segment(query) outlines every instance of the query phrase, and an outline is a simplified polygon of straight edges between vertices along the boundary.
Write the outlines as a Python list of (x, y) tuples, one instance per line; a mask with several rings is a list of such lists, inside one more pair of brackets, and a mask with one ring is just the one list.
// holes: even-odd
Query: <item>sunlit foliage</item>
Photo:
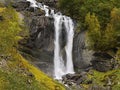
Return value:
[(88, 35), (87, 39), (88, 37), (88, 42), (89, 44), (87, 45), (91, 45), (89, 47), (94, 50), (97, 51), (95, 50), (100, 51), (104, 51), (111, 50), (111, 49), (119, 47), (119, 41), (118, 39), (120, 34), (120, 30), (119, 27), (120, 27), (119, 23), (120, 21), (118, 11), (119, 13), (119, 9), (113, 9), (111, 12), (111, 19), (109, 23), (107, 24), (106, 28), (102, 29), (101, 28), (101, 27), (97, 18), (95, 15), (96, 14), (90, 15), (90, 14), (89, 12), (86, 16), (86, 24), (88, 28), (87, 37)]
[(107, 24), (108, 22), (109, 24), (110, 18), (110, 13), (111, 11), (114, 7), (119, 8), (120, 8), (120, 0), (59, 0), (58, 5), (58, 6), (62, 11), (63, 12), (68, 15), (70, 16), (78, 21), (79, 20), (80, 25), (81, 23), (81, 28), (85, 28), (84, 24), (85, 20), (85, 17), (88, 12), (92, 13), (96, 13), (95, 14), (98, 18), (99, 22), (101, 26), (101, 28), (105, 28)]
[(20, 38), (19, 34), (21, 30), (20, 25), (18, 19), (19, 21), (18, 16), (16, 11), (15, 13), (15, 10), (10, 7), (8, 8), (3, 7), (5, 8), (0, 8), (0, 14), (1, 18), (0, 23), (0, 53), (3, 53), (1, 54), (6, 53), (7, 53), (13, 49), (13, 46), (14, 48), (17, 44), (19, 39), (21, 39), (21, 36)]

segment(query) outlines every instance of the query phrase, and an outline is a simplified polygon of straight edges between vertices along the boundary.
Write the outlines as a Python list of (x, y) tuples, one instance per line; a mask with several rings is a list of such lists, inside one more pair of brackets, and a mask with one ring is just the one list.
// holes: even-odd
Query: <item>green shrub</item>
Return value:
[(20, 38), (19, 34), (21, 30), (20, 26), (19, 21), (18, 15), (16, 11), (10, 7), (8, 8), (4, 8), (4, 10), (0, 12), (0, 16), (4, 19), (0, 21), (0, 43), (1, 41), (0, 45), (1, 49), (0, 47), (0, 54), (3, 53), (1, 54), (8, 53), (10, 51), (12, 51), (13, 47), (15, 47), (17, 44), (19, 39), (21, 39), (21, 36)]
[(114, 7), (119, 8), (120, 8), (120, 0), (59, 0), (58, 5), (58, 6), (61, 10), (63, 12), (67, 15), (68, 15), (77, 20), (81, 25), (80, 29), (81, 28), (86, 29), (86, 26), (84, 25), (85, 21), (85, 17), (88, 12), (92, 13), (96, 13), (95, 14), (98, 18), (99, 22), (101, 26), (101, 28), (105, 28), (107, 24), (108, 22), (109, 24), (110, 18), (110, 13), (111, 11)]
[(114, 8), (111, 12), (111, 17), (110, 21), (107, 25), (106, 28), (102, 29), (98, 20), (96, 16), (95, 15), (95, 14), (90, 15), (90, 14), (89, 12), (86, 16), (86, 20), (85, 18), (86, 25), (88, 28), (87, 36), (88, 44), (90, 48), (96, 51), (105, 51), (110, 50), (115, 48), (120, 47), (119, 44), (119, 38), (118, 40), (120, 33), (120, 24), (119, 26), (120, 20), (120, 10), (116, 8)]

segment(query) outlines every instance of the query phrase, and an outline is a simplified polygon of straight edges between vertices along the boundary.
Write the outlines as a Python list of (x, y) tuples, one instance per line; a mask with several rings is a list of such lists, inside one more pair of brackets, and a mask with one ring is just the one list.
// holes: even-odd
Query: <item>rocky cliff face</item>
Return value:
[(36, 17), (31, 17), (31, 20), (29, 20), (29, 18), (25, 21), (30, 23), (27, 25), (29, 26), (30, 34), (30, 36), (25, 45), (30, 50), (32, 57), (36, 57), (35, 58), (39, 60), (37, 61), (33, 61), (36, 65), (46, 73), (52, 72), (53, 68), (53, 58), (54, 42), (54, 31), (53, 27), (54, 29), (53, 25), (54, 26), (52, 22), (53, 20), (50, 18), (48, 18), (44, 16), (34, 16)]
[[(20, 42), (20, 44), (24, 46), (22, 49), (23, 52), (28, 54), (32, 56), (32, 62), (36, 65), (42, 70), (46, 73), (50, 75), (52, 75), (53, 71), (53, 66), (54, 44), (54, 26), (53, 19), (44, 16), (44, 12), (37, 8), (36, 9), (28, 7), (30, 6), (30, 3), (23, 0), (24, 1), (19, 1), (14, 3), (13, 6), (18, 11), (22, 13), (23, 16), (24, 14), (24, 20), (29, 29), (30, 37), (27, 39)], [(85, 69), (89, 67), (90, 65), (91, 56), (91, 52), (87, 51), (87, 49), (85, 47), (85, 32), (82, 32), (78, 34), (75, 34), (74, 40), (73, 51), (73, 56), (74, 64), (76, 68), (77, 72), (78, 70), (79, 69)], [(50, 3), (54, 2), (54, 4), (58, 1), (51, 0), (53, 1), (45, 0), (44, 3), (51, 6)], [(64, 29), (62, 33), (64, 33), (62, 37), (64, 38), (61, 40), (63, 44), (61, 44), (64, 49), (64, 47), (65, 41), (64, 43), (65, 34)], [(27, 57), (26, 54), (22, 54), (26, 57)], [(40, 0), (39, 0), (40, 2), (42, 1)]]
[(58, 0), (35, 0), (37, 1), (45, 4), (46, 5), (47, 5), (53, 8), (57, 7), (57, 4)]
[(86, 35), (86, 31), (81, 31), (80, 33), (76, 34), (75, 33), (74, 44), (73, 51), (74, 63), (75, 67), (79, 69), (86, 69), (91, 66), (91, 62), (90, 61), (92, 60), (92, 56), (93, 52), (87, 49), (86, 46), (85, 39)]
[[(19, 0), (21, 1), (14, 1), (13, 6), (16, 10), (20, 12), (24, 17), (24, 21), (27, 26), (29, 30), (30, 37), (28, 38), (26, 38), (19, 43), (23, 46), (23, 48), (21, 48), (21, 50), (26, 58), (31, 59), (32, 63), (36, 65), (38, 67), (43, 71), (49, 75), (52, 76), (53, 72), (53, 64), (54, 46), (54, 23), (52, 18), (46, 17), (44, 16), (44, 12), (37, 8), (33, 8), (29, 7), (30, 5), (30, 3), (24, 0)], [(99, 58), (100, 57), (93, 55), (93, 52), (87, 49), (85, 41), (86, 39), (85, 40), (86, 35), (86, 31), (82, 31), (79, 33), (75, 33), (73, 49), (73, 60), (76, 71), (80, 71), (88, 68), (92, 66), (93, 66), (93, 68), (98, 68), (98, 69), (98, 71), (101, 66), (101, 65), (105, 65), (104, 69), (105, 68), (107, 67), (106, 64), (102, 64), (98, 67), (97, 62), (95, 57), (97, 57), (97, 61)], [(53, 8), (56, 7), (57, 0), (36, 0), (38, 1), (46, 4)], [(62, 43), (63, 49), (64, 47), (64, 38), (65, 38), (64, 34), (63, 34), (63, 38)], [(109, 64), (111, 64), (108, 62), (103, 62)], [(100, 59), (104, 60), (103, 58)], [(65, 34), (64, 30), (63, 31)], [(103, 70), (106, 71), (108, 70)], [(91, 62), (92, 60), (92, 64)], [(99, 62), (101, 63), (101, 61)], [(109, 69), (111, 69), (110, 67)]]
[(29, 60), (38, 67), (44, 72), (51, 76), (52, 76), (53, 72), (53, 56), (54, 52), (53, 54), (54, 48), (54, 23), (52, 18), (46, 17), (44, 16), (44, 12), (37, 8), (32, 8), (30, 7), (30, 3), (23, 0), (24, 1), (20, 1), (13, 3), (13, 7), (18, 11), (24, 16), (24, 19), (23, 19), (29, 31), (29, 37), (19, 42), (23, 47), (20, 49), (22, 52), (24, 57), (28, 58)]

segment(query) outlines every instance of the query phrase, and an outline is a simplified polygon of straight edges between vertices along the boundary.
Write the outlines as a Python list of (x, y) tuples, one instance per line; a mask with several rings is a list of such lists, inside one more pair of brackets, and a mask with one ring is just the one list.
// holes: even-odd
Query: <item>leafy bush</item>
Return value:
[(13, 47), (15, 47), (17, 45), (18, 41), (21, 37), (20, 38), (19, 34), (21, 30), (17, 13), (15, 10), (10, 7), (9, 8), (3, 7), (5, 8), (0, 8), (0, 12), (1, 10), (0, 15), (3, 19), (0, 21), (0, 43), (1, 41), (0, 46), (0, 54), (3, 53), (1, 54), (8, 53), (10, 51), (12, 51)]
[(119, 40), (118, 40), (120, 33), (120, 29), (119, 31), (120, 27), (120, 24), (119, 26), (120, 20), (120, 14), (119, 12), (120, 10), (116, 8), (114, 8), (111, 12), (111, 18), (110, 22), (109, 22), (104, 30), (102, 29), (101, 28), (101, 27), (97, 18), (94, 14), (92, 15), (91, 16), (89, 12), (86, 16), (86, 24), (88, 28), (87, 37), (88, 35), (87, 40), (88, 38), (88, 44), (90, 48), (96, 51), (96, 50), (98, 51), (102, 51), (111, 50), (111, 49), (119, 47)]
[(85, 17), (88, 12), (92, 13), (96, 13), (95, 14), (98, 18), (99, 22), (101, 26), (101, 28), (105, 28), (107, 24), (110, 20), (110, 13), (111, 11), (114, 7), (119, 8), (120, 6), (120, 0), (59, 0), (58, 5), (58, 6), (62, 11), (63, 12), (75, 19), (81, 24), (81, 28), (84, 28), (85, 30), (85, 24), (84, 26), (85, 21)]

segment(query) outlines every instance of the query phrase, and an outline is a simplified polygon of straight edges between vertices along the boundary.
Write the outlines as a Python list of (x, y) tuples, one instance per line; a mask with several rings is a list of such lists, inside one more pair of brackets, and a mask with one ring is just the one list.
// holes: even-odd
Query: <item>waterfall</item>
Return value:
[(67, 58), (66, 67), (66, 73), (74, 73), (73, 64), (72, 57), (72, 53), (73, 41), (74, 33), (73, 28), (74, 30), (74, 25), (72, 19), (69, 17), (64, 16), (64, 22), (67, 34), (67, 44), (65, 48), (67, 56), (66, 54)]
[(32, 8), (33, 7), (38, 7), (37, 2), (34, 0), (26, 0), (30, 2)]
[[(55, 44), (54, 53), (54, 78), (57, 79), (62, 79), (62, 76), (69, 73), (72, 74), (74, 73), (73, 63), (72, 56), (73, 41), (74, 33), (74, 24), (71, 18), (67, 16), (63, 15), (59, 12), (55, 13), (54, 10), (51, 9), (47, 6), (37, 2), (34, 0), (26, 0), (29, 1), (31, 3), (31, 7), (35, 7), (34, 8), (36, 7), (41, 9), (45, 11), (45, 15), (46, 17), (50, 17), (54, 19), (55, 35), (54, 46)], [(66, 64), (65, 66), (65, 61), (63, 60), (63, 56), (61, 52), (60, 41), (60, 36), (61, 32), (63, 29), (63, 27), (66, 31), (67, 36), (66, 34), (67, 42), (65, 47), (66, 57)]]
[(54, 15), (54, 18), (55, 22), (54, 20), (55, 32), (55, 38), (54, 42), (55, 46), (54, 53), (54, 68), (55, 78), (57, 79), (61, 79), (61, 76), (65, 74), (65, 68), (63, 59), (61, 54), (60, 51), (59, 37), (62, 27), (62, 15), (60, 14), (54, 14), (56, 15), (52, 14)]

